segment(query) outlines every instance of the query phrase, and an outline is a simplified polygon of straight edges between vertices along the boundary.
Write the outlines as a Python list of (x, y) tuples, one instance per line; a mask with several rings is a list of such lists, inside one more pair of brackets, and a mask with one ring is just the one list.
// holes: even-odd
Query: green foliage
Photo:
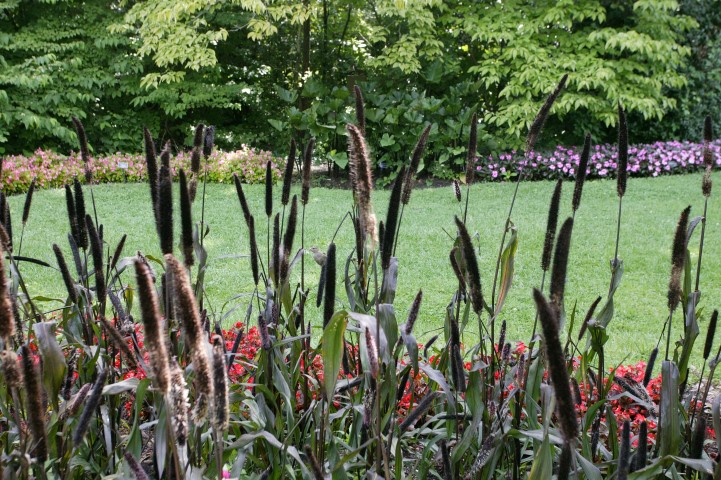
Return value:
[[(701, 78), (688, 74), (694, 90), (687, 90), (686, 70), (690, 53), (711, 63), (694, 71), (715, 73), (715, 42), (703, 50), (703, 38), (712, 38), (716, 20), (703, 21), (700, 30), (693, 28), (706, 11), (690, 3), (670, 0), (640, 0), (633, 3), (595, 0), (471, 2), (457, 0), (379, 1), (371, 3), (358, 0), (199, 0), (122, 2), (110, 9), (105, 2), (64, 0), (50, 3), (5, 2), (0, 15), (0, 79), (0, 142), (8, 154), (29, 151), (38, 147), (71, 148), (75, 137), (68, 127), (71, 114), (84, 118), (91, 145), (98, 151), (140, 151), (137, 132), (146, 124), (160, 141), (188, 146), (192, 132), (189, 119), (216, 125), (224, 134), (216, 140), (227, 150), (245, 142), (283, 152), (291, 135), (304, 142), (310, 135), (318, 138), (320, 160), (345, 168), (344, 124), (352, 119), (352, 85), (362, 84), (368, 107), (369, 141), (383, 173), (396, 171), (412, 148), (413, 137), (427, 124), (434, 124), (425, 161), (426, 171), (446, 178), (462, 172), (461, 133), (472, 110), (481, 118), (480, 154), (519, 147), (541, 101), (564, 73), (570, 73), (567, 88), (554, 107), (547, 131), (567, 143), (580, 143), (585, 130), (601, 141), (612, 139), (616, 103), (620, 101), (633, 119), (651, 124), (667, 118), (679, 106), (685, 111), (716, 90), (697, 88)], [(562, 128), (560, 117), (574, 127)]]
[[(105, 26), (122, 14), (115, 9), (109, 9), (106, 2), (95, 1), (85, 2), (60, 1), (43, 3), (13, 2), (4, 4), (0, 10), (0, 94), (0, 142), (9, 144), (9, 152), (33, 150), (39, 146), (72, 145), (76, 140), (69, 119), (74, 115), (82, 118), (93, 117), (92, 128), (96, 149), (130, 148), (129, 136), (103, 140), (103, 132), (114, 130), (119, 119), (114, 111), (119, 104), (127, 108), (128, 94), (133, 91), (134, 78), (143, 69), (139, 57), (131, 55), (130, 38), (108, 33)], [(125, 135), (130, 135), (129, 130), (140, 125), (143, 116), (137, 115), (133, 118), (124, 118)]]
[(652, 122), (647, 131), (643, 134), (642, 139), (672, 138), (683, 138), (697, 141), (702, 138), (700, 126), (705, 115), (711, 115), (716, 125), (721, 125), (721, 12), (715, 0), (681, 0), (680, 5), (680, 12), (697, 20), (699, 27), (686, 32), (682, 43), (692, 51), (689, 60), (679, 71), (688, 81), (681, 88), (669, 90), (669, 94), (677, 99), (677, 108), (670, 112), (660, 121)]
[(539, 106), (538, 99), (551, 90), (563, 73), (570, 73), (565, 92), (554, 105), (553, 111), (562, 116), (572, 111), (581, 122), (576, 129), (576, 138), (592, 124), (615, 125), (617, 101), (629, 111), (636, 112), (645, 118), (660, 118), (675, 107), (675, 100), (667, 95), (667, 89), (683, 86), (686, 80), (678, 70), (684, 64), (690, 48), (680, 45), (681, 33), (695, 26), (693, 19), (676, 14), (677, 5), (674, 1), (603, 2), (596, 0), (540, 2), (511, 1), (490, 4), (470, 3), (451, 11), (444, 19), (444, 23), (458, 31), (458, 42), (468, 42), (460, 48), (468, 52), (465, 59), (470, 65), (468, 72), (477, 75), (493, 99), (485, 113), (485, 120), (517, 137), (525, 132)]

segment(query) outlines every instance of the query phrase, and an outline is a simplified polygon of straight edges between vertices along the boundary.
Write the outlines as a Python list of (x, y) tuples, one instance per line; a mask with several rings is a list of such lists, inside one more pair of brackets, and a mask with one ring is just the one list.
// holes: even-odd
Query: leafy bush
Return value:
[[(72, 182), (73, 178), (84, 173), (84, 164), (79, 154), (63, 155), (48, 151), (38, 150), (31, 156), (7, 156), (2, 159), (2, 188), (8, 194), (18, 193), (27, 191), (31, 182), (36, 178), (36, 186), (42, 188), (57, 188)], [(207, 172), (209, 181), (220, 183), (230, 183), (235, 172), (247, 183), (258, 183), (264, 181), (266, 164), (270, 161), (273, 167), (274, 178), (280, 178), (279, 165), (284, 165), (286, 160), (273, 156), (271, 152), (255, 149), (244, 145), (241, 149), (228, 152), (216, 151), (207, 159)], [(127, 181), (134, 182), (145, 180), (147, 169), (143, 155), (117, 153), (112, 155), (92, 158), (92, 169), (95, 180), (100, 183), (121, 182)], [(175, 179), (180, 168), (190, 169), (190, 159), (188, 154), (181, 152), (170, 158), (171, 172)], [(121, 164), (127, 165), (127, 169), (121, 168)]]

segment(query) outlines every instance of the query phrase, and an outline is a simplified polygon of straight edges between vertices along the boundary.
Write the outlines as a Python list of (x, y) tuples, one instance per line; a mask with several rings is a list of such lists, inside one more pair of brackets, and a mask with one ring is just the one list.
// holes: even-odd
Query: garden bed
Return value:
[[(518, 151), (477, 158), (476, 175), (479, 180), (495, 182), (513, 180), (520, 171), (526, 181), (563, 178), (574, 179), (582, 148), (560, 146), (549, 152), (533, 152), (528, 159)], [(18, 193), (26, 191), (34, 177), (39, 188), (59, 188), (84, 172), (84, 164), (78, 154), (63, 155), (49, 151), (38, 150), (29, 156), (7, 156), (3, 158), (1, 182), (6, 193)], [(633, 177), (652, 177), (701, 171), (703, 167), (703, 144), (687, 142), (670, 141), (629, 146), (628, 174)], [(215, 151), (207, 161), (208, 182), (230, 183), (234, 172), (246, 183), (263, 183), (266, 163), (272, 161), (275, 178), (280, 178), (280, 169), (285, 165), (285, 158), (243, 145), (240, 149), (229, 152)], [(100, 183), (145, 181), (146, 177), (145, 159), (141, 154), (116, 153), (111, 155), (99, 155), (91, 160), (94, 178)], [(617, 152), (615, 144), (593, 145), (587, 168), (587, 179), (615, 178)], [(313, 170), (319, 177), (319, 185), (336, 188), (350, 188), (346, 175), (326, 179), (321, 176), (327, 169), (324, 164)], [(189, 169), (190, 155), (183, 152), (171, 157), (170, 163), (174, 177), (180, 168)], [(451, 181), (434, 178), (427, 178), (417, 184), (422, 187), (448, 185)], [(716, 158), (716, 166), (721, 166), (721, 139), (709, 145)]]

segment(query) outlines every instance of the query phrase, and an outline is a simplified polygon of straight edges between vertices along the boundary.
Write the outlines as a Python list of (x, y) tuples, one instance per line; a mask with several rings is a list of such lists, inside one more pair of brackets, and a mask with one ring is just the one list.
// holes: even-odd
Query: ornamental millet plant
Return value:
[[(87, 467), (98, 475), (130, 475), (136, 478), (247, 477), (323, 478), (328, 475), (406, 477), (409, 471), (445, 478), (529, 478), (616, 477), (662, 474), (673, 469), (687, 476), (712, 474), (719, 462), (709, 447), (715, 432), (706, 426), (721, 422), (721, 407), (702, 409), (720, 354), (713, 355), (713, 328), (709, 327), (703, 355), (711, 370), (705, 384), (703, 369), (692, 405), (679, 401), (694, 342), (695, 297), (676, 261), (687, 254), (690, 217), (681, 218), (672, 257), (676, 276), (670, 296), (685, 319), (662, 333), (668, 346), (660, 378), (644, 365), (606, 367), (603, 356), (604, 330), (613, 315), (599, 296), (583, 314), (572, 308), (568, 272), (576, 257), (571, 249), (572, 231), (585, 225), (579, 209), (584, 178), (579, 171), (571, 204), (574, 215), (557, 226), (563, 198), (560, 181), (551, 196), (547, 237), (541, 257), (541, 289), (519, 293), (536, 304), (542, 335), (530, 337), (531, 349), (509, 337), (514, 319), (502, 308), (511, 288), (521, 225), (505, 230), (493, 283), (482, 290), (481, 278), (494, 267), (474, 243), (475, 221), (462, 213), (447, 222), (458, 232), (449, 243), (449, 274), (459, 282), (443, 318), (432, 319), (421, 298), (434, 293), (431, 285), (416, 295), (404, 324), (400, 323), (394, 298), (404, 286), (403, 259), (396, 257), (403, 208), (413, 179), (415, 151), (395, 181), (383, 222), (376, 223), (372, 197), (374, 156), (365, 139), (362, 94), (358, 91), (356, 125), (347, 125), (353, 188), (348, 223), (341, 223), (355, 239), (349, 245), (334, 236), (314, 252), (323, 269), (305, 268), (304, 212), (309, 202), (313, 140), (304, 141), (299, 199), (295, 194), (291, 167), (286, 166), (282, 189), (271, 188), (280, 173), (268, 160), (260, 164), (258, 179), (268, 178), (266, 195), (256, 199), (276, 231), (267, 230), (266, 252), (260, 245), (243, 172), (233, 177), (243, 219), (240, 229), (238, 272), (254, 282), (252, 292), (241, 292), (224, 307), (203, 301), (213, 243), (206, 241), (204, 202), (193, 202), (193, 186), (205, 158), (204, 178), (214, 169), (213, 129), (197, 127), (189, 164), (177, 169), (179, 194), (173, 195), (176, 165), (166, 149), (147, 208), (157, 223), (158, 246), (146, 253), (121, 254), (132, 235), (111, 243), (108, 228), (86, 210), (81, 181), (66, 190), (70, 252), (67, 263), (59, 242), (51, 249), (68, 297), (59, 315), (51, 317), (31, 302), (35, 294), (4, 272), (5, 286), (0, 292), (2, 322), (0, 403), (9, 428), (1, 459), (3, 469), (17, 476), (82, 478)], [(536, 145), (545, 119), (561, 89), (557, 87), (530, 127), (528, 149)], [(436, 321), (438, 330), (420, 346), (416, 338), (418, 326)], [(6, 272), (17, 268), (3, 218)], [(594, 158), (588, 136), (582, 157), (591, 164)], [(470, 145), (466, 167), (475, 164), (477, 146)], [(616, 187), (620, 202), (627, 190), (619, 174)], [(72, 454), (86, 459), (82, 469), (70, 461)], [(294, 240), (300, 213), (301, 244)], [(232, 314), (244, 319), (228, 329)], [(545, 292), (545, 274), (550, 271), (550, 288)], [(629, 146), (629, 174), (635, 160)], [(316, 302), (314, 283), (321, 278)]]

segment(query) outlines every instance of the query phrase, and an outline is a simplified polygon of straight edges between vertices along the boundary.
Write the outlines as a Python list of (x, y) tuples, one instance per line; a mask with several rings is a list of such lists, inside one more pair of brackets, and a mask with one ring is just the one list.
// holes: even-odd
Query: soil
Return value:
[[(343, 189), (347, 190), (351, 188), (350, 180), (346, 172), (333, 172), (329, 173), (326, 166), (315, 166), (312, 171), (312, 176), (311, 181), (313, 186), (334, 189)], [(421, 178), (415, 178), (414, 189), (418, 189), (444, 187), (450, 187), (453, 181), (434, 177), (423, 177)], [(392, 182), (387, 182), (383, 189), (391, 189), (393, 184)], [(376, 182), (377, 187), (382, 182)]]

